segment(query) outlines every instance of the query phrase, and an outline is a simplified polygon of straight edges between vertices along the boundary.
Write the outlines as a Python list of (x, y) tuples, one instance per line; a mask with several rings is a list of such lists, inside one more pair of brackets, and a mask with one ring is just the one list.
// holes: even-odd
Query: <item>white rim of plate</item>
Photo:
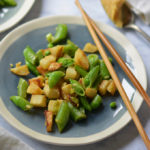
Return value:
[(1, 24), (0, 25), (0, 32), (3, 32), (7, 30), (15, 25), (23, 19), (28, 12), (29, 12), (35, 1), (36, 0), (24, 0), (24, 2), (20, 9), (18, 11), (15, 15), (5, 22)]
[[(74, 137), (70, 138), (60, 137), (56, 137), (49, 135), (45, 135), (37, 132), (27, 127), (20, 122), (8, 111), (3, 102), (1, 96), (0, 99), (1, 114), (9, 124), (10, 124), (15, 128), (21, 132), (37, 140), (57, 145), (65, 145), (67, 146), (80, 145), (92, 143), (102, 140), (106, 138), (120, 130), (128, 124), (131, 119), (131, 118), (128, 112), (126, 111), (120, 119), (116, 122), (106, 129), (98, 133), (83, 137)], [(82, 18), (74, 16), (55, 16), (53, 17), (46, 17), (33, 20), (18, 27), (10, 33), (1, 41), (0, 45), (1, 49), (0, 54), (0, 59), (1, 61), (3, 55), (9, 46), (10, 45), (20, 37), (29, 32), (36, 29), (45, 27), (60, 23), (73, 24), (85, 25), (85, 24), (82, 19)], [(139, 54), (132, 44), (130, 43), (124, 35), (115, 29), (105, 24), (98, 22), (96, 22), (99, 27), (104, 33), (108, 35), (122, 46), (126, 51), (127, 55), (129, 55), (131, 58), (134, 66), (138, 66), (136, 69), (136, 76), (139, 81), (145, 90), (146, 90), (147, 86), (147, 77), (144, 64)], [(138, 111), (143, 101), (143, 99), (137, 90), (136, 91), (133, 98), (132, 104), (136, 112)]]

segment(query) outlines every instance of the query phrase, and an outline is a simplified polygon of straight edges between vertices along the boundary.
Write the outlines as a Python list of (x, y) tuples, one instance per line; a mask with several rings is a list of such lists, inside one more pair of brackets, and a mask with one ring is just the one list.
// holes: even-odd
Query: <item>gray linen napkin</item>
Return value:
[(150, 25), (150, 0), (127, 0), (128, 3), (132, 6), (132, 10), (138, 15), (141, 17), (141, 18), (145, 23)]
[(33, 150), (32, 148), (27, 145), (22, 141), (18, 139), (13, 135), (9, 133), (4, 129), (0, 127), (0, 150)]

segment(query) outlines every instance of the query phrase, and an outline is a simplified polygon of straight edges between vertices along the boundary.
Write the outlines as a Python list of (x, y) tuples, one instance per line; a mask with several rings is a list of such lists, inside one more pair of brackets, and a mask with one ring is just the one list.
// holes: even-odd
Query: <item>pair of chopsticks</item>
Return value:
[(146, 93), (143, 88), (135, 77), (126, 65), (115, 49), (113, 47), (111, 44), (104, 35), (99, 29), (94, 22), (86, 13), (83, 9), (78, 0), (75, 1), (75, 2), (81, 12), (85, 22), (92, 37), (98, 49), (100, 54), (106, 65), (109, 71), (122, 98), (137, 128), (148, 150), (150, 150), (150, 142), (148, 137), (137, 115), (125, 91), (122, 86), (120, 81), (112, 65), (109, 60), (105, 51), (96, 34), (97, 33), (106, 46), (116, 60), (130, 79), (134, 85), (138, 90), (146, 101), (149, 106), (150, 106), (150, 99), (148, 95)]

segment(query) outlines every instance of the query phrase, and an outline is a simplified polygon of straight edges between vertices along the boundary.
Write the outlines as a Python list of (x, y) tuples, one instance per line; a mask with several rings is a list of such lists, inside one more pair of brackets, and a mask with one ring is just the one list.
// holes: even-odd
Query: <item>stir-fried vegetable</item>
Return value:
[[(17, 63), (15, 68), (9, 69), (15, 74), (23, 76), (27, 76), (31, 71), (35, 77), (30, 78), (29, 76), (27, 77), (28, 81), (22, 78), (20, 78), (18, 85), (18, 96), (11, 96), (10, 98), (13, 103), (20, 108), (25, 111), (30, 110), (39, 111), (33, 108), (41, 108), (46, 110), (44, 112), (45, 116), (45, 123), (47, 131), (50, 132), (53, 130), (53, 124), (56, 123), (58, 128), (59, 132), (63, 132), (68, 123), (70, 118), (75, 122), (82, 120), (87, 118), (87, 112), (91, 112), (92, 110), (99, 109), (102, 103), (102, 96), (108, 94), (114, 95), (116, 91), (116, 87), (113, 81), (103, 60), (100, 60), (98, 54), (91, 54), (87, 56), (83, 50), (79, 49), (77, 45), (68, 39), (66, 44), (61, 42), (65, 42), (67, 35), (67, 25), (61, 24), (57, 27), (55, 35), (49, 34), (46, 37), (49, 43), (48, 48), (39, 50), (35, 52), (28, 46), (24, 49), (23, 53), (25, 60), (25, 65), (21, 66), (21, 62)], [(89, 43), (85, 46), (84, 50), (88, 52), (93, 52), (97, 51), (97, 47)], [(111, 108), (115, 108), (115, 103), (111, 103), (110, 106)]]

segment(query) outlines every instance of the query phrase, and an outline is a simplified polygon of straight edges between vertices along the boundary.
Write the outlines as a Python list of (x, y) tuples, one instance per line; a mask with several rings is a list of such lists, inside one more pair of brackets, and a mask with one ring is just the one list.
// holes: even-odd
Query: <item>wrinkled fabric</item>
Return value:
[(22, 141), (17, 138), (13, 135), (9, 133), (4, 129), (0, 127), (0, 150), (33, 150), (32, 148), (27, 145)]
[(145, 23), (150, 24), (150, 0), (127, 0), (128, 2), (129, 3), (135, 8), (139, 11), (143, 13), (145, 17)]

